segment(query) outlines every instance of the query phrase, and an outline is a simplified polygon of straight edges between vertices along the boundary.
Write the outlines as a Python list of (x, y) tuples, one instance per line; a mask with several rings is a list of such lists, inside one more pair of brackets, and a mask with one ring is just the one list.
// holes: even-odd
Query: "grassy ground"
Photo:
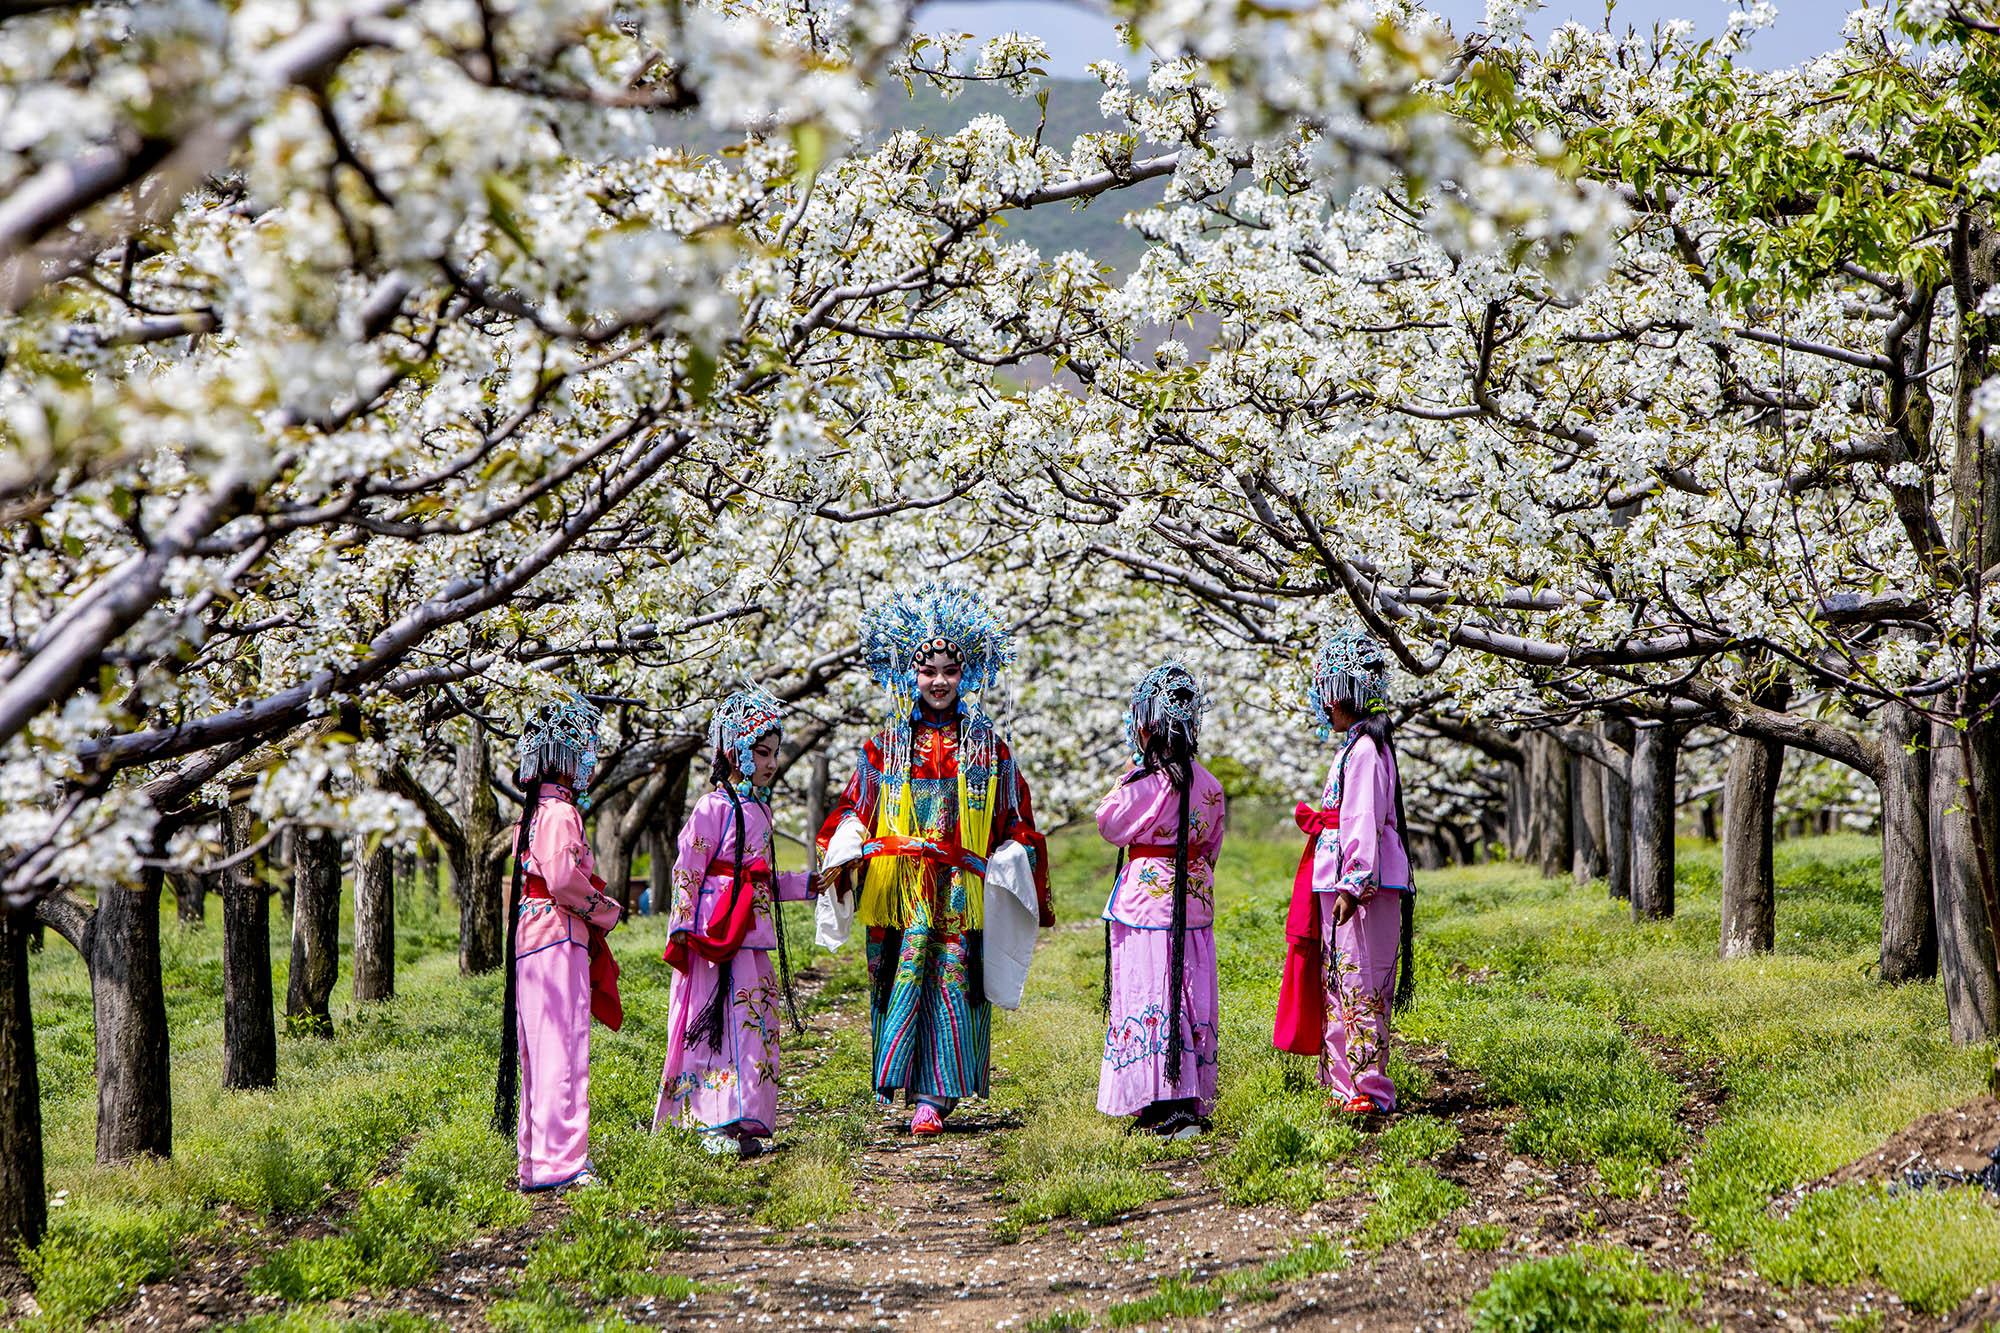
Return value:
[[(1830, 838), (1780, 847), (1779, 950), (1766, 960), (1718, 962), (1714, 849), (1683, 847), (1679, 919), (1638, 927), (1600, 888), (1542, 881), (1516, 866), (1483, 867), (1424, 876), (1419, 918), (1421, 1003), (1397, 1024), (1411, 1038), (1440, 1045), (1514, 1113), (1509, 1144), (1527, 1159), (1585, 1166), (1604, 1200), (1655, 1197), (1667, 1177), (1712, 1269), (1749, 1267), (1776, 1285), (1876, 1283), (1921, 1311), (1948, 1311), (2000, 1275), (2000, 1212), (1968, 1191), (1892, 1196), (1866, 1186), (1791, 1194), (1872, 1148), (1913, 1118), (1980, 1094), (1991, 1055), (1950, 1046), (1936, 985), (1884, 989), (1869, 977), (1880, 903), (1873, 850), (1864, 840)], [(113, 1171), (93, 1166), (89, 988), (81, 966), (55, 936), (33, 968), (55, 1225), (31, 1256), (42, 1328), (78, 1328), (126, 1302), (137, 1286), (228, 1252), (252, 1257), (246, 1286), (295, 1306), (259, 1324), (329, 1327), (342, 1296), (418, 1284), (477, 1235), (522, 1228), (530, 1205), (512, 1190), (512, 1146), (486, 1129), (498, 985), (456, 976), (448, 919), (419, 909), (399, 925), (399, 999), (362, 1011), (337, 1002), (335, 1039), (281, 1038), (279, 1087), (268, 1093), (221, 1092), (219, 925), (190, 932), (163, 922), (174, 1051), (175, 1160)], [(755, 1226), (809, 1240), (854, 1207), (856, 1160), (871, 1136), (865, 1027), (827, 1023), (788, 1044), (789, 1093), (805, 1110), (791, 1150), (760, 1164), (723, 1168), (680, 1135), (647, 1134), (667, 1023), (658, 919), (624, 929), (626, 1030), (593, 1036), (593, 1142), (606, 1185), (554, 1203), (489, 1318), (506, 1328), (563, 1328), (602, 1319), (610, 1308), (668, 1311), (697, 1292), (674, 1265), (689, 1207), (736, 1209)], [(1223, 1090), (1207, 1173), (1233, 1205), (1301, 1209), (1332, 1196), (1354, 1196), (1358, 1224), (1342, 1235), (1299, 1234), (1294, 1249), (1252, 1270), (1171, 1276), (1145, 1299), (1064, 1311), (1045, 1327), (1133, 1326), (1259, 1300), (1443, 1226), (1468, 1253), (1507, 1248), (1506, 1231), (1468, 1218), (1465, 1191), (1432, 1167), (1459, 1134), (1448, 1120), (1415, 1113), (1368, 1137), (1327, 1111), (1305, 1065), (1268, 1048), (1295, 840), (1267, 812), (1242, 809), (1221, 869), (1217, 934), (1223, 990)], [(1073, 1223), (1105, 1223), (1173, 1189), (1161, 1168), (1199, 1151), (1128, 1136), (1093, 1109), (1100, 1048), (1098, 907), (1110, 858), (1080, 830), (1054, 846), (1060, 928), (1045, 939), (1023, 1008), (996, 1021), (994, 1110), (1012, 1125), (996, 1137), (1002, 1240)], [(1600, 1245), (1505, 1266), (1465, 1312), (1480, 1329), (1633, 1328), (1700, 1314), (1700, 1278), (1657, 1270), (1633, 1251)], [(866, 1002), (852, 953), (823, 973), (810, 1005), (822, 1011)], [(1694, 1131), (1685, 1113), (1691, 1069), (1716, 1085), (1718, 1111)], [(1421, 1088), (1424, 1072), (1396, 1055), (1399, 1083)], [(808, 922), (791, 913), (802, 958)]]

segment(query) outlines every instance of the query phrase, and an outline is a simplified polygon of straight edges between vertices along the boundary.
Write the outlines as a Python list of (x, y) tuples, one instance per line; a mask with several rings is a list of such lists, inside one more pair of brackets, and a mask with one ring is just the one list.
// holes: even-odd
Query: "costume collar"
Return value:
[(577, 804), (577, 794), (572, 788), (558, 783), (545, 781), (541, 784), (540, 791), (543, 799), (557, 799), (572, 804)]
[(929, 726), (940, 730), (961, 720), (967, 715), (965, 703), (962, 697), (955, 702), (953, 709), (941, 719), (933, 718), (920, 702), (912, 705), (910, 719), (913, 726)]

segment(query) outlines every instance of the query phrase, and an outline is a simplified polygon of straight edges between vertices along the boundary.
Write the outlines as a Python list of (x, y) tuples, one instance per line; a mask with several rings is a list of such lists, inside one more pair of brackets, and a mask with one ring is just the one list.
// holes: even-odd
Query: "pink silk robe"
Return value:
[[(1386, 1071), (1392, 998), (1405, 894), (1410, 888), (1410, 866), (1395, 819), (1395, 790), (1399, 777), (1392, 761), (1373, 740), (1354, 729), (1347, 735), (1329, 773), (1321, 803), (1323, 809), (1339, 804), (1339, 828), (1321, 833), (1314, 856), (1313, 885), (1321, 900), (1326, 1029), (1318, 1076), (1342, 1100), (1367, 1095), (1382, 1111), (1394, 1108), (1397, 1093)], [(1330, 910), (1330, 895), (1352, 896), (1359, 906), (1345, 924), (1335, 925)]]
[[(731, 987), (720, 1049), (687, 1039), (690, 1018), (704, 1008), (720, 981), (720, 965), (691, 952), (686, 973), (676, 971), (671, 980), (669, 1041), (654, 1118), (655, 1129), (667, 1124), (710, 1130), (734, 1129), (764, 1137), (775, 1129), (781, 1021), (779, 981), (769, 955), (777, 942), (771, 886), (757, 885), (752, 925), (731, 963)], [(702, 795), (689, 815), (678, 842), (669, 935), (704, 931), (729, 902), (738, 853), (730, 798), (718, 789)], [(744, 798), (742, 804), (745, 863), (772, 860), (771, 815), (767, 806)], [(775, 873), (776, 899), (799, 902), (812, 897), (810, 876), (800, 871)]]
[(1214, 867), (1224, 836), (1226, 805), (1220, 781), (1197, 763), (1191, 788), (1187, 915), (1181, 1012), (1183, 1051), (1180, 1079), (1170, 1082), (1165, 1075), (1170, 1016), (1170, 955), (1174, 870), (1173, 849), (1179, 824), (1179, 796), (1163, 773), (1119, 783), (1099, 804), (1096, 816), (1101, 835), (1114, 846), (1150, 849), (1132, 855), (1115, 884), (1101, 917), (1110, 924), (1111, 972), (1110, 1005), (1098, 1093), (1099, 1110), (1113, 1116), (1134, 1115), (1155, 1101), (1194, 1098), (1205, 1115), (1214, 1107), (1218, 1077), (1219, 990), (1212, 930)]
[(532, 816), (523, 874), (543, 887), (548, 897), (523, 897), (514, 924), (517, 1036), (520, 1062), (519, 1177), (523, 1189), (541, 1189), (569, 1182), (588, 1168), (590, 981), (589, 928), (608, 931), (618, 923), (621, 910), (594, 872), (594, 859), (584, 836), (581, 812), (567, 795), (544, 795)]

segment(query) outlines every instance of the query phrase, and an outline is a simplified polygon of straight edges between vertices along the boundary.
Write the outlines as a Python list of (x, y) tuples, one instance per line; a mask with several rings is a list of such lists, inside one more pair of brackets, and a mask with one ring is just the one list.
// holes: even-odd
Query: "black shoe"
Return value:
[(1209, 1120), (1192, 1111), (1176, 1110), (1151, 1127), (1151, 1132), (1164, 1139), (1173, 1140), (1186, 1140), (1195, 1138), (1208, 1132), (1211, 1126)]

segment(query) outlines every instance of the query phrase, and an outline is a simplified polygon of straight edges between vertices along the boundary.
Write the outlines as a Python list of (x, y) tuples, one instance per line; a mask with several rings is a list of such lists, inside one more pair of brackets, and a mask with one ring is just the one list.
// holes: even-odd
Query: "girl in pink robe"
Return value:
[(1135, 1117), (1132, 1127), (1170, 1137), (1190, 1137), (1205, 1129), (1217, 1095), (1219, 993), (1212, 925), (1214, 864), (1223, 840), (1226, 809), (1221, 783), (1193, 757), (1205, 697), (1191, 673), (1179, 663), (1169, 663), (1148, 674), (1135, 690), (1126, 730), (1135, 753), (1134, 766), (1099, 804), (1096, 814), (1100, 834), (1128, 855), (1101, 916), (1106, 923), (1106, 1032), (1097, 1107), (1107, 1115)]
[(775, 902), (808, 900), (814, 891), (808, 873), (775, 870), (769, 785), (775, 771), (780, 734), (778, 700), (758, 689), (730, 696), (711, 729), (717, 748), (717, 785), (695, 802), (678, 841), (666, 959), (675, 969), (670, 996), (670, 1033), (654, 1120), (655, 1130), (668, 1124), (701, 1130), (711, 1151), (757, 1155), (776, 1126), (781, 992), (790, 1006), (789, 981), (772, 968), (771, 951), (784, 952)]
[[(1313, 705), (1325, 733), (1338, 729), (1342, 739), (1322, 792), (1320, 811), (1300, 806), (1299, 822), (1312, 838), (1296, 889), (1310, 891), (1310, 904), (1296, 903), (1289, 931), (1294, 952), (1316, 943), (1319, 994), (1307, 998), (1296, 993), (1297, 972), (1288, 970), (1286, 991), (1281, 993), (1278, 1044), (1292, 1050), (1284, 1034), (1299, 1030), (1298, 1012), (1316, 1007), (1320, 1012), (1319, 1076), (1337, 1109), (1358, 1113), (1392, 1110), (1397, 1092), (1386, 1071), (1391, 1008), (1408, 1002), (1412, 985), (1410, 946), (1412, 879), (1402, 836), (1401, 794), (1387, 704), (1387, 659), (1378, 643), (1354, 629), (1332, 635), (1322, 647), (1315, 666)], [(1299, 929), (1302, 905), (1313, 924)]]
[(594, 1012), (615, 1029), (619, 1024), (616, 971), (603, 939), (623, 913), (618, 902), (607, 895), (585, 838), (578, 794), (595, 765), (597, 712), (579, 698), (543, 707), (524, 733), (522, 769), (529, 809), (517, 836), (504, 1005), (503, 1053), (495, 1116), (497, 1127), (513, 1126), (517, 1136), (520, 1187), (532, 1191), (588, 1182), (591, 1177), (588, 1136), (590, 1026)]

